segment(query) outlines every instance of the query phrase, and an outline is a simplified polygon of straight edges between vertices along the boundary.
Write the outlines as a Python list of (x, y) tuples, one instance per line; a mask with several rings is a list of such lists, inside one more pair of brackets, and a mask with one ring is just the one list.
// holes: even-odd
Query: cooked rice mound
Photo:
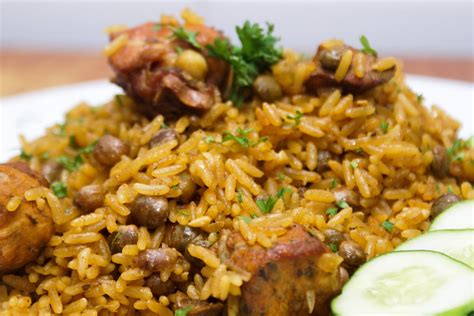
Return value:
[[(82, 163), (74, 170), (62, 173), (61, 181), (66, 184), (67, 196), (59, 199), (48, 189), (31, 190), (24, 198), (39, 203), (49, 203), (56, 232), (38, 259), (15, 273), (3, 275), (0, 285), (0, 307), (2, 315), (50, 314), (123, 315), (136, 311), (145, 314), (171, 315), (178, 294), (154, 296), (144, 280), (153, 273), (136, 265), (136, 256), (143, 250), (164, 247), (164, 235), (172, 223), (199, 228), (208, 244), (216, 244), (224, 230), (237, 231), (248, 244), (268, 248), (294, 224), (300, 224), (324, 242), (326, 229), (337, 230), (361, 247), (369, 259), (392, 250), (404, 241), (422, 234), (429, 226), (432, 201), (450, 191), (464, 199), (474, 199), (472, 184), (448, 176), (440, 181), (429, 171), (433, 158), (432, 148), (439, 144), (445, 147), (452, 147), (460, 124), (435, 106), (428, 110), (417, 95), (406, 86), (399, 61), (395, 77), (387, 83), (359, 95), (346, 94), (336, 88), (317, 96), (305, 94), (303, 83), (314, 66), (293, 51), (285, 51), (283, 59), (272, 67), (272, 73), (286, 95), (277, 102), (267, 103), (254, 99), (238, 109), (229, 102), (216, 104), (202, 116), (184, 114), (175, 121), (166, 121), (160, 115), (150, 120), (139, 114), (133, 101), (123, 94), (98, 108), (81, 103), (67, 113), (65, 123), (50, 127), (44, 136), (31, 142), (23, 140), (23, 150), (32, 155), (29, 165), (39, 172), (47, 160), (65, 156), (74, 157), (77, 150), (71, 147), (71, 138), (79, 149), (90, 146), (106, 133), (117, 137), (130, 147), (128, 154), (110, 169), (101, 167), (90, 153), (84, 153)], [(158, 273), (162, 281), (179, 280), (181, 294), (192, 300), (224, 302), (229, 315), (236, 315), (241, 285), (250, 279), (248, 274), (225, 264), (214, 249), (192, 244), (187, 254), (201, 261), (201, 266), (185, 260), (178, 260)], [(153, 229), (139, 226), (137, 242), (124, 247), (121, 252), (112, 255), (106, 238), (130, 222), (130, 205), (138, 195), (159, 196), (168, 199), (169, 213), (166, 225)], [(98, 184), (106, 190), (103, 206), (85, 214), (71, 202), (75, 192), (88, 184)], [(180, 175), (187, 172), (196, 186), (196, 193), (190, 201), (181, 202)], [(177, 138), (154, 147), (147, 145), (157, 132), (168, 127), (177, 133)], [(336, 251), (329, 263), (335, 270), (342, 261)], [(328, 161), (317, 161), (320, 152), (329, 152)], [(273, 206), (264, 205), (270, 198)], [(18, 199), (11, 201), (13, 210)], [(243, 144), (234, 139), (246, 139)]]

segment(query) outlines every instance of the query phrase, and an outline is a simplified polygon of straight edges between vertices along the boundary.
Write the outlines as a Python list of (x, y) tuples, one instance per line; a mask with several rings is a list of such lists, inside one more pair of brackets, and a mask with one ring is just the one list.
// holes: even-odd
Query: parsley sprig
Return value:
[(233, 46), (226, 40), (218, 37), (213, 44), (207, 46), (209, 55), (223, 60), (232, 66), (233, 73), (233, 80), (229, 98), (238, 106), (243, 102), (243, 98), (245, 88), (250, 87), (258, 74), (267, 70), (282, 57), (282, 49), (275, 47), (279, 39), (272, 34), (274, 29), (273, 25), (267, 23), (267, 29), (266, 31), (257, 24), (246, 21), (242, 27), (236, 27), (236, 32), (241, 43), (241, 47)]
[(364, 35), (363, 35), (359, 38), (361, 45), (364, 47), (360, 50), (363, 52), (375, 56), (373, 57), (377, 57), (377, 51), (371, 47), (369, 42), (366, 36)]
[(173, 31), (173, 36), (180, 39), (185, 41), (190, 44), (194, 47), (198, 49), (202, 49), (196, 38), (198, 34), (198, 32), (187, 31), (181, 26), (182, 27), (175, 28)]
[(287, 118), (291, 120), (295, 120), (294, 121), (293, 125), (295, 126), (298, 126), (300, 123), (300, 121), (303, 115), (303, 113), (299, 111), (298, 112), (297, 110), (295, 115), (287, 115)]
[(239, 127), (236, 131), (236, 134), (233, 134), (229, 131), (224, 131), (224, 135), (222, 141), (223, 142), (229, 141), (230, 140), (234, 141), (240, 145), (244, 148), (246, 148), (253, 147), (262, 142), (264, 142), (269, 138), (267, 137), (260, 137), (257, 142), (253, 142), (249, 139), (248, 134), (252, 132), (254, 130), (251, 128), (247, 128), (243, 129)]
[(275, 197), (270, 195), (268, 198), (264, 199), (265, 198), (260, 198), (256, 200), (256, 203), (260, 210), (265, 214), (270, 213), (273, 209), (274, 206), (278, 200), (278, 199), (282, 198), (285, 194), (291, 192), (291, 189), (286, 187), (282, 187), (284, 188), (279, 189)]

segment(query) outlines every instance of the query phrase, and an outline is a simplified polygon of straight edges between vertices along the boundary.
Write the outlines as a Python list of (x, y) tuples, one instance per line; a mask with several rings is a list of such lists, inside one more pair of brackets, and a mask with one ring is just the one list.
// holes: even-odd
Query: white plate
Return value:
[[(0, 163), (19, 153), (19, 146), (18, 135), (22, 134), (28, 139), (33, 139), (44, 133), (45, 128), (55, 123), (63, 121), (65, 113), (75, 105), (81, 102), (86, 102), (93, 105), (98, 105), (112, 98), (114, 94), (122, 92), (119, 88), (105, 80), (98, 80), (72, 85), (57, 87), (0, 99)], [(474, 133), (473, 125), (474, 107), (473, 99), (474, 95), (474, 85), (470, 83), (427, 77), (409, 75), (407, 79), (409, 85), (415, 92), (423, 94), (425, 98), (425, 104), (430, 105), (435, 104), (444, 109), (451, 115), (462, 123), (463, 127), (460, 132), (460, 137), (468, 137)]]

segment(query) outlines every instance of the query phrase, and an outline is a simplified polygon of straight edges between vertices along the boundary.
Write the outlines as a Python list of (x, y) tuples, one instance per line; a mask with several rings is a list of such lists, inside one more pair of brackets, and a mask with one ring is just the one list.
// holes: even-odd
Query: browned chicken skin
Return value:
[[(213, 43), (216, 38), (223, 38), (222, 33), (204, 25), (192, 24), (184, 24), (183, 29), (188, 32), (196, 32), (196, 40), (201, 48), (195, 47), (183, 40), (175, 37), (172, 33), (180, 26), (154, 23), (150, 22), (124, 31), (112, 33), (111, 41), (122, 35), (126, 35), (128, 39), (124, 47), (120, 49), (109, 57), (109, 62), (115, 73), (113, 81), (123, 88), (129, 96), (136, 100), (145, 114), (152, 117), (158, 114), (171, 115), (177, 115), (187, 111), (196, 112), (207, 110), (220, 98), (219, 88), (226, 80), (229, 69), (228, 65), (221, 60), (208, 56), (205, 49), (206, 45)], [(203, 72), (204, 78), (194, 78), (193, 74), (184, 70), (180, 67), (178, 50), (184, 50), (188, 54), (198, 58), (203, 66), (207, 71)]]
[(343, 79), (339, 82), (335, 79), (335, 72), (343, 55), (344, 51), (349, 50), (353, 51), (353, 59), (356, 53), (361, 51), (347, 45), (342, 45), (330, 48), (325, 48), (324, 45), (320, 45), (316, 54), (313, 59), (317, 67), (308, 79), (306, 83), (306, 87), (309, 92), (317, 93), (319, 89), (326, 88), (340, 87), (345, 91), (351, 93), (361, 93), (367, 90), (387, 82), (395, 75), (395, 67), (384, 71), (376, 71), (371, 68), (376, 61), (376, 57), (369, 54), (365, 54), (365, 75), (361, 78), (356, 76), (353, 65), (349, 68), (347, 73)]
[(46, 180), (29, 168), (26, 164), (19, 162), (5, 164), (0, 164), (0, 275), (19, 268), (30, 262), (36, 258), (42, 249), (47, 243), (53, 233), (53, 224), (48, 206), (46, 204), (43, 210), (39, 210), (35, 203), (23, 200), (15, 211), (9, 212), (6, 208), (9, 199), (15, 196), (22, 197), (27, 190), (37, 187), (47, 185)]
[[(251, 279), (243, 285), (240, 303), (240, 315), (329, 315), (328, 303), (331, 298), (338, 294), (342, 286), (343, 281), (338, 269), (333, 273), (328, 273), (318, 269), (317, 264), (320, 256), (330, 252), (320, 240), (312, 236), (301, 226), (295, 225), (284, 235), (278, 238), (270, 250), (257, 245), (250, 247), (242, 238), (239, 233), (232, 233), (227, 240), (227, 247), (230, 255), (227, 264), (248, 271), (253, 275)], [(308, 291), (314, 291), (315, 297), (315, 305), (311, 314), (308, 306), (307, 297)]]

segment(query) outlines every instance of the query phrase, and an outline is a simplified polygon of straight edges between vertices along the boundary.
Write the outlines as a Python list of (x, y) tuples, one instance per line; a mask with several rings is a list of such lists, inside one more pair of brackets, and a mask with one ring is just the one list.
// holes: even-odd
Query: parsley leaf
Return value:
[(349, 207), (349, 205), (346, 201), (342, 200), (338, 201), (337, 200), (336, 204), (339, 208), (343, 209)]
[(67, 188), (63, 182), (58, 181), (51, 183), (51, 188), (53, 192), (57, 197), (61, 199), (67, 196)]
[(157, 23), (153, 26), (153, 30), (158, 31), (162, 30), (161, 29), (161, 24)]
[(242, 146), (244, 148), (246, 148), (253, 147), (262, 142), (268, 141), (268, 137), (262, 137), (256, 142), (252, 143), (252, 141), (248, 138), (248, 134), (254, 130), (251, 128), (241, 129), (243, 128), (238, 128), (236, 132), (236, 136), (229, 131), (224, 131), (224, 136), (222, 142), (226, 142), (227, 141), (232, 140), (236, 142)]
[(416, 97), (418, 103), (421, 103), (423, 101), (424, 97), (422, 94), (417, 94)]
[(296, 126), (300, 124), (300, 120), (303, 115), (302, 112), (298, 111), (297, 110), (295, 115), (287, 115), (287, 118), (291, 120), (294, 120), (295, 121), (293, 125)]
[(352, 169), (356, 169), (358, 167), (359, 163), (357, 160), (354, 160), (350, 162), (350, 165)]
[(283, 181), (285, 179), (285, 175), (281, 172), (278, 172), (277, 174), (277, 178), (279, 181)]
[(448, 193), (453, 193), (453, 189), (452, 185), (448, 185), (447, 188)]
[(473, 149), (474, 147), (474, 136), (472, 136), (465, 142), (465, 146), (468, 148)]
[(43, 152), (41, 155), (41, 159), (44, 160), (48, 160), (49, 158), (50, 157), (48, 152)]
[(331, 251), (335, 253), (336, 251), (337, 253), (338, 248), (337, 250), (337, 245), (333, 243), (328, 244), (327, 246)]
[(237, 200), (240, 205), (243, 201), (243, 193), (242, 189), (239, 188), (237, 191)]
[(371, 47), (369, 42), (366, 36), (364, 35), (363, 35), (359, 38), (361, 45), (364, 47), (360, 50), (363, 52), (375, 56), (373, 57), (377, 57), (377, 52)]
[(257, 199), (256, 203), (259, 208), (262, 212), (263, 213), (270, 213), (272, 210), (274, 206), (277, 201), (277, 199), (271, 196), (270, 196), (266, 199), (261, 198)]
[(96, 141), (90, 144), (85, 147), (81, 148), (78, 150), (78, 154), (87, 154), (92, 153), (94, 149), (98, 142), (98, 140), (96, 140)]
[(185, 30), (183, 27), (178, 27), (180, 28), (176, 28), (173, 32), (173, 35), (177, 38), (178, 38), (187, 42), (197, 49), (200, 49), (201, 47), (196, 38), (198, 32), (193, 32)]
[(227, 40), (221, 38), (217, 38), (212, 45), (207, 45), (209, 55), (223, 60), (229, 64), (232, 68), (234, 75), (230, 92), (229, 97), (238, 107), (243, 101), (244, 97), (243, 90), (251, 86), (258, 74), (266, 70), (280, 59), (282, 55), (281, 49), (275, 47), (279, 39), (273, 36), (273, 25), (267, 23), (267, 28), (266, 32), (257, 24), (246, 21), (242, 27), (236, 27), (236, 31), (241, 43), (241, 47), (232, 46)]
[(62, 156), (58, 157), (57, 162), (64, 166), (67, 170), (71, 172), (79, 169), (79, 168), (84, 162), (84, 161), (81, 156), (82, 155), (78, 155), (74, 157), (74, 158), (66, 156)]
[(204, 139), (207, 144), (209, 144), (215, 142), (215, 140), (213, 136), (206, 136)]
[(191, 306), (186, 306), (186, 307), (179, 309), (175, 311), (174, 316), (187, 316), (188, 312), (192, 310), (194, 308)]
[(453, 145), (447, 149), (447, 153), (449, 157), (453, 157), (458, 151), (463, 149), (463, 144), (461, 140), (460, 139), (456, 139), (453, 143)]
[(333, 189), (337, 186), (338, 182), (336, 178), (333, 178), (331, 181), (330, 185), (330, 189)]
[(172, 185), (170, 188), (171, 190), (175, 190), (179, 188), (179, 184), (174, 184), (176, 185)]
[(331, 207), (326, 210), (326, 214), (327, 214), (331, 216), (335, 216), (337, 214), (338, 210), (336, 207)]
[(284, 188), (279, 189), (276, 195), (278, 199), (279, 198), (282, 198), (286, 193), (290, 193), (292, 192), (291, 189), (287, 187), (282, 187)]
[(26, 161), (30, 161), (32, 159), (32, 155), (27, 153), (22, 149), (19, 156), (20, 158), (21, 159)]
[(241, 219), (246, 223), (250, 223), (252, 220), (252, 218), (245, 216), (239, 216), (240, 220)]
[(380, 225), (388, 232), (391, 233), (393, 230), (394, 224), (386, 220)]
[(388, 122), (384, 121), (383, 120), (380, 124), (380, 128), (385, 135), (388, 131), (389, 126)]

